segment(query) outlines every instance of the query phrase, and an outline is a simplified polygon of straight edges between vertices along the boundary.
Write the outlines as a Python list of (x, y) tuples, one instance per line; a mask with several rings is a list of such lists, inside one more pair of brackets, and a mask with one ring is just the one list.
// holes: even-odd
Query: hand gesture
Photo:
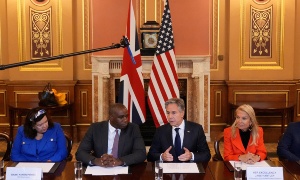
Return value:
[(173, 157), (171, 153), (170, 155), (170, 149), (171, 151), (172, 147), (171, 145), (162, 155), (163, 156), (161, 156), (163, 161), (173, 161)]
[(192, 159), (192, 154), (187, 148), (183, 147), (184, 151), (185, 151), (183, 155), (182, 153), (180, 156), (178, 156), (179, 161), (188, 161)]

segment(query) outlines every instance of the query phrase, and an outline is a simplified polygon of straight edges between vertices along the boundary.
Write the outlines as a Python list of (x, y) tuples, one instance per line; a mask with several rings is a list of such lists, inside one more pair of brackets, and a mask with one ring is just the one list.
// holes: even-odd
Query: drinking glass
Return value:
[(158, 180), (162, 180), (163, 178), (163, 161), (162, 160), (159, 160), (155, 161), (155, 179)]
[(83, 172), (82, 167), (82, 162), (80, 161), (76, 161), (75, 163), (74, 161), (75, 175), (75, 180), (82, 180), (82, 170)]
[(242, 180), (242, 162), (241, 161), (237, 161), (235, 162), (234, 163), (234, 179), (237, 180)]

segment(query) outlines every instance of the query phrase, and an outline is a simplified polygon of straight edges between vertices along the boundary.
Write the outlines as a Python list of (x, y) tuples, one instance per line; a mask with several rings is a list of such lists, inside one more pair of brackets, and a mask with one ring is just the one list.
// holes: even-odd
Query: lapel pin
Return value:
[(53, 138), (51, 138), (50, 141), (53, 141)]

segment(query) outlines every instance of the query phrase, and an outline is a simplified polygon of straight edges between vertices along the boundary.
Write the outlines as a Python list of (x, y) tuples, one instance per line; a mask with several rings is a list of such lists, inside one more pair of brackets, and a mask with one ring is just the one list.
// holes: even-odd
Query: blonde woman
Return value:
[(235, 121), (231, 127), (224, 129), (224, 160), (226, 161), (233, 160), (237, 161), (241, 161), (245, 163), (252, 164), (265, 159), (267, 154), (263, 138), (263, 128), (259, 127), (256, 118), (254, 110), (250, 105), (245, 104), (238, 107), (235, 112)]

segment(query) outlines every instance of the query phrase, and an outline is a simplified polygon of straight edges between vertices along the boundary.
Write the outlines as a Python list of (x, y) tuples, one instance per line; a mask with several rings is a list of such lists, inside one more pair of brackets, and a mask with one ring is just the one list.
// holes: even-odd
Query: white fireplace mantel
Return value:
[[(208, 141), (210, 141), (210, 56), (176, 56), (177, 67), (177, 71), (179, 78), (185, 78), (188, 80), (187, 99), (187, 119), (192, 118), (193, 121), (202, 125)], [(113, 101), (108, 94), (114, 92), (114, 87), (111, 87), (110, 81), (112, 81), (111, 76), (120, 75), (122, 64), (122, 56), (92, 56), (92, 92), (93, 100), (92, 104), (93, 108), (93, 122), (106, 120), (108, 110), (109, 102)], [(151, 70), (153, 60), (153, 56), (142, 56), (143, 77), (149, 77)]]

